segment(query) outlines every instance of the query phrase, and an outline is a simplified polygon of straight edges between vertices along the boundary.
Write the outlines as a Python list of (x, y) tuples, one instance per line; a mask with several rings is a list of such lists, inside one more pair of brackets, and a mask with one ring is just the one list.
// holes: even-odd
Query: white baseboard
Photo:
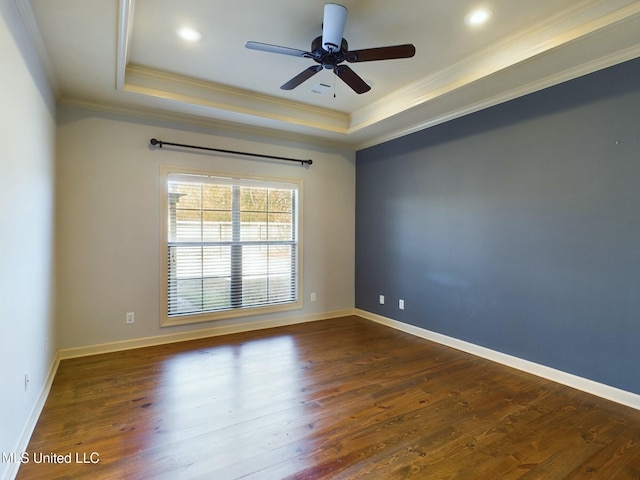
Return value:
[(251, 331), (317, 321), (344, 316), (353, 315), (354, 309), (342, 310), (302, 316), (297, 316), (272, 320), (244, 323), (210, 328), (206, 329), (127, 340), (58, 350), (58, 354), (61, 360), (99, 354), (178, 342)]
[[(71, 358), (191, 340), (317, 321), (352, 315), (356, 315), (383, 325), (483, 358), (574, 388), (635, 409), (640, 410), (640, 395), (603, 384), (526, 360), (457, 339), (359, 309), (347, 309), (338, 311), (265, 321), (253, 322), (179, 333), (59, 350), (56, 354), (50, 367), (45, 383), (19, 438), (15, 451), (19, 452), (26, 451), (29, 442), (45, 403), (61, 360)], [(5, 473), (9, 479), (14, 478), (20, 465), (16, 463)]]
[(587, 379), (526, 360), (496, 351), (461, 340), (401, 322), (366, 311), (355, 309), (354, 314), (364, 318), (416, 336), (450, 347), (547, 379), (606, 399), (618, 403), (640, 410), (640, 395)]
[[(23, 452), (27, 451), (28, 445), (36, 426), (47, 399), (60, 362), (60, 357), (57, 352), (53, 359), (38, 398), (23, 428), (13, 452)], [(18, 472), (21, 463), (11, 463), (5, 474), (5, 479), (14, 479)]]

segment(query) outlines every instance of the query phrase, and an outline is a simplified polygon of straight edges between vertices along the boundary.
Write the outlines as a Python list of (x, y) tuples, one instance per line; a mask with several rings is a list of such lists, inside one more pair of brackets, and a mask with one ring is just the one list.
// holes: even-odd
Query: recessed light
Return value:
[(189, 27), (181, 27), (177, 32), (179, 37), (186, 41), (193, 42), (199, 41), (202, 37), (201, 33), (194, 29)]
[(484, 8), (477, 8), (466, 15), (464, 20), (467, 25), (474, 26), (478, 26), (483, 24), (487, 22), (491, 18), (492, 14), (491, 10)]

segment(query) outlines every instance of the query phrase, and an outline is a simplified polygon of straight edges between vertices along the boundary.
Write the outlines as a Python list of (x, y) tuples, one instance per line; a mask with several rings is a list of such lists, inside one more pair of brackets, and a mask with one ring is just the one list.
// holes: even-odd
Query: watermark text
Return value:
[(13, 452), (1, 452), (1, 463), (12, 464), (26, 464), (30, 463), (39, 464), (96, 464), (100, 462), (100, 456), (98, 452), (67, 452), (63, 453), (49, 452), (23, 452), (19, 453)]

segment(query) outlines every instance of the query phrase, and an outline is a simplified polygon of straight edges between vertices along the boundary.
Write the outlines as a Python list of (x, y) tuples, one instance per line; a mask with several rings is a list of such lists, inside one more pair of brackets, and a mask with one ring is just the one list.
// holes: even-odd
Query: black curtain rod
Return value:
[(297, 162), (303, 165), (310, 165), (313, 163), (311, 159), (306, 160), (260, 154), (245, 152), (206, 147), (176, 143), (162, 141), (152, 138), (149, 143), (154, 146), (158, 145), (160, 149), (165, 145), (172, 146), (195, 149), (219, 152), (233, 154), (256, 157), (286, 161)]

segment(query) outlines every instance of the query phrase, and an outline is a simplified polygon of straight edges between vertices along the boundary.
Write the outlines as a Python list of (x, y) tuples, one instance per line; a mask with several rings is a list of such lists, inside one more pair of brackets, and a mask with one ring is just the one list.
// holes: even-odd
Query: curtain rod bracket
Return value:
[(313, 163), (311, 159), (306, 160), (260, 154), (245, 152), (198, 146), (192, 145), (167, 142), (153, 138), (149, 141), (152, 146), (157, 146), (162, 149), (164, 144), (165, 145), (209, 151), (213, 151), (225, 153), (270, 159), (297, 162), (303, 165), (310, 165)]

